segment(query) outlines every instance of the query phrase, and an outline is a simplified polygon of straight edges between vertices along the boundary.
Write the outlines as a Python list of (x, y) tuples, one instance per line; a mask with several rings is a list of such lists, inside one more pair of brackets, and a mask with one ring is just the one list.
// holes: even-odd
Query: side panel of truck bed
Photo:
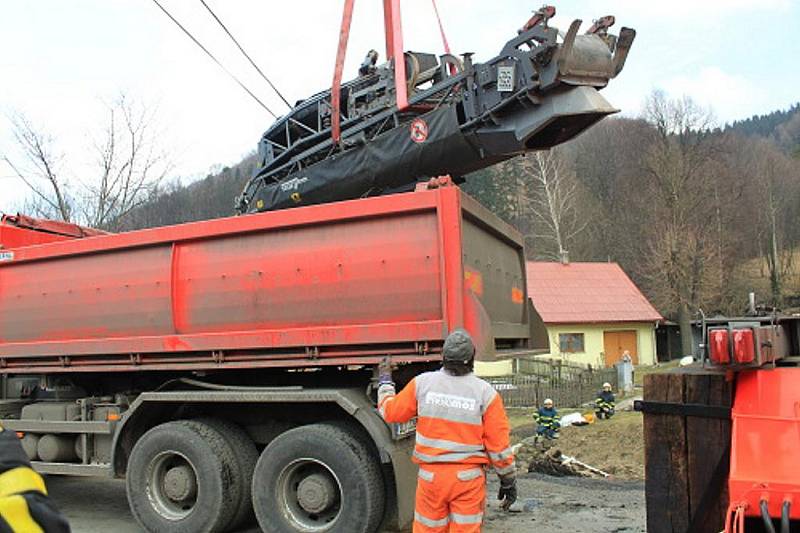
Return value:
[[(439, 346), (449, 330), (469, 323), (470, 306), (464, 304), (471, 271), (485, 279), (485, 292), (477, 296), (500, 337), (524, 339), (527, 332), (523, 302), (525, 285), (520, 273), (522, 253), (518, 240), (486, 230), (497, 223), (490, 214), (461, 206), (468, 200), (457, 188), (440, 189), (175, 226), (16, 249), (14, 260), (0, 264), (0, 371), (66, 371), (316, 365), (366, 362), (388, 352), (408, 361), (436, 360)], [(484, 264), (464, 269), (463, 257), (473, 257)]]

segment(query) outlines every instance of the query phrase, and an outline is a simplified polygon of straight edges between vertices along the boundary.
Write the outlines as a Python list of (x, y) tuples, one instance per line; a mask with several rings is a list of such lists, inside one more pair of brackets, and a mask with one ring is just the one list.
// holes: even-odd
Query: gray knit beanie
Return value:
[(443, 358), (445, 362), (454, 362), (467, 363), (475, 356), (475, 347), (471, 337), (464, 329), (457, 329), (448, 335), (443, 346)]

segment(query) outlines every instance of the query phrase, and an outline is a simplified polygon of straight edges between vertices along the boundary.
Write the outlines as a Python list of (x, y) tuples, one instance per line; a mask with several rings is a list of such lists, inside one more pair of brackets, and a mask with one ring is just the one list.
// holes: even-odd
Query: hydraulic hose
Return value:
[(783, 502), (781, 516), (781, 533), (790, 533), (790, 514), (791, 502), (787, 500)]
[(767, 500), (761, 500), (760, 505), (761, 514), (767, 533), (776, 533), (772, 520), (769, 514)]

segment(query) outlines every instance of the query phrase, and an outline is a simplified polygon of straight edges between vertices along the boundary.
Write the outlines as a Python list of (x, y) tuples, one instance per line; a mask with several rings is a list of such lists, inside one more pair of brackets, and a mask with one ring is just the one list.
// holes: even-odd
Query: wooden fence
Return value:
[(615, 368), (598, 369), (567, 363), (557, 360), (518, 360), (518, 373), (512, 376), (491, 378), (487, 379), (500, 394), (506, 407), (540, 407), (545, 398), (551, 398), (557, 407), (575, 407), (593, 401), (605, 382), (609, 382), (616, 391), (617, 385), (617, 373)]

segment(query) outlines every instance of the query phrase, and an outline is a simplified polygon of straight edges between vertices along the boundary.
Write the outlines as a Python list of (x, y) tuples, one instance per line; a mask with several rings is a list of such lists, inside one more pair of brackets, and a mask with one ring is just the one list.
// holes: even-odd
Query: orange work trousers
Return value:
[(424, 464), (420, 465), (416, 495), (415, 515), (413, 533), (480, 533), (482, 525), (486, 494), (486, 479), (483, 465), (455, 464)]

